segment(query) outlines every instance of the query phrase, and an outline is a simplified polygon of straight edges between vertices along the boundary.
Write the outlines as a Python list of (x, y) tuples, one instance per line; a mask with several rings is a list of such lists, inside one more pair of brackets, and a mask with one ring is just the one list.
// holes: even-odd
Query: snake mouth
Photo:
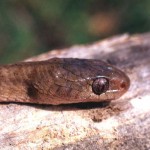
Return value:
[(116, 89), (118, 90), (109, 90), (105, 93), (117, 93), (121, 90)]

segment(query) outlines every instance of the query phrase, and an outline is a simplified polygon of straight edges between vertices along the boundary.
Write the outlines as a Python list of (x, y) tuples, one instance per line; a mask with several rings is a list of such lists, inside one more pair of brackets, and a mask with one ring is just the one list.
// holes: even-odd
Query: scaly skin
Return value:
[[(130, 83), (129, 79), (123, 72), (116, 68), (102, 61), (98, 60), (81, 59), (65, 58), (54, 58), (46, 61), (36, 62), (26, 62), (9, 65), (0, 66), (0, 102), (16, 102), (27, 103), (50, 104), (54, 105), (63, 104), (73, 103), (88, 102), (97, 102), (114, 100), (118, 98), (122, 95), (128, 90)], [(94, 94), (92, 90), (92, 84), (94, 79), (101, 77), (106, 77), (109, 81), (109, 87), (107, 91), (99, 95)]]

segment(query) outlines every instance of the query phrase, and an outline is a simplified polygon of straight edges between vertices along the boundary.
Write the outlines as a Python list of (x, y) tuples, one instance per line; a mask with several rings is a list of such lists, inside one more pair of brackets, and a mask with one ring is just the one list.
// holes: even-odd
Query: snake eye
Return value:
[(109, 87), (109, 83), (108, 79), (104, 78), (98, 78), (94, 80), (92, 84), (92, 91), (97, 95), (99, 95), (107, 91)]

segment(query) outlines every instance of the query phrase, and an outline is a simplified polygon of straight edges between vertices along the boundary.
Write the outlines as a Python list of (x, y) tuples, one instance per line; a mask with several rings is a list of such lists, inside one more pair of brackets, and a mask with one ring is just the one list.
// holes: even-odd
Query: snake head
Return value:
[(55, 58), (57, 63), (59, 63), (59, 64), (56, 71), (55, 69), (55, 76), (57, 77), (55, 81), (57, 82), (57, 86), (59, 85), (59, 89), (58, 91), (58, 87), (54, 94), (57, 96), (65, 101), (62, 103), (70, 103), (89, 102), (97, 102), (114, 100), (118, 98), (124, 94), (128, 89), (130, 84), (130, 81), (127, 75), (120, 70), (111, 65), (104, 62), (100, 60), (78, 59), (74, 59), (70, 58), (66, 59), (59, 59)]

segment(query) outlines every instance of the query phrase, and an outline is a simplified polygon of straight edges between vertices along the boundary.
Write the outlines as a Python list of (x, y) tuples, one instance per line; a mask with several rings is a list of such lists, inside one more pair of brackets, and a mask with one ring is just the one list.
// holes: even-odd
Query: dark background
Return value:
[(25, 59), (25, 58), (45, 52), (51, 49), (59, 48), (63, 48), (75, 44), (88, 43), (118, 34), (127, 33), (135, 33), (148, 32), (150, 28), (150, 0), (88, 0), (84, 1), (74, 0), (1, 0), (0, 3), (0, 63), (10, 63)]

